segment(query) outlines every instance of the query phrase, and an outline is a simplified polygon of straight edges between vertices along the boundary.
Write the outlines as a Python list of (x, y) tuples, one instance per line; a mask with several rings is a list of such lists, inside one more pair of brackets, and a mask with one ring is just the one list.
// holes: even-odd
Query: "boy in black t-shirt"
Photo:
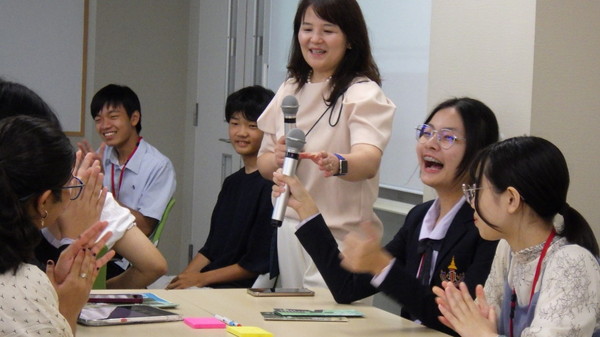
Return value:
[(177, 289), (193, 287), (234, 288), (250, 288), (258, 275), (268, 272), (271, 240), (274, 230), (270, 223), (272, 214), (271, 190), (272, 182), (261, 177), (257, 165), (257, 156), (262, 140), (263, 132), (258, 129), (256, 121), (274, 95), (272, 91), (259, 86), (251, 86), (236, 91), (227, 98), (225, 116), (229, 126), (229, 137), (232, 145), (243, 161), (244, 165), (238, 172), (232, 174), (225, 179), (212, 215), (209, 235), (204, 245), (184, 270), (172, 280), (166, 289)]

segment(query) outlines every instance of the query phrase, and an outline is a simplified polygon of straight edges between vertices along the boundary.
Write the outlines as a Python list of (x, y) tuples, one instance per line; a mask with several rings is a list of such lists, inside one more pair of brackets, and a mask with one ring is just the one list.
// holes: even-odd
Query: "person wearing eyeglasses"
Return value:
[[(528, 136), (509, 138), (486, 149), (475, 160), (470, 170), (474, 184), (462, 186), (468, 203), (475, 209), (474, 220), (481, 236), (488, 240), (500, 240), (489, 276), (484, 286), (477, 286), (477, 303), (472, 298), (464, 284), (443, 283), (443, 287), (436, 286), (433, 291), (437, 295), (443, 323), (463, 336), (491, 337), (504, 336), (508, 337), (561, 336), (577, 337), (600, 336), (600, 281), (599, 248), (591, 227), (582, 215), (567, 203), (569, 173), (565, 158), (556, 146), (543, 138)], [(563, 217), (556, 226), (553, 221), (558, 214)]]
[(370, 296), (381, 291), (402, 305), (402, 317), (419, 321), (429, 327), (448, 333), (455, 333), (438, 321), (439, 313), (431, 287), (435, 285), (441, 286), (443, 280), (454, 283), (465, 282), (473, 294), (476, 285), (485, 281), (489, 272), (497, 242), (482, 240), (473, 222), (473, 211), (463, 196), (461, 187), (462, 183), (469, 183), (468, 168), (477, 153), (486, 146), (497, 141), (499, 134), (497, 121), (492, 110), (478, 100), (464, 97), (446, 100), (434, 108), (424, 123), (416, 127), (416, 149), (422, 182), (434, 189), (437, 195), (435, 199), (416, 206), (407, 214), (404, 224), (392, 240), (385, 247), (381, 247), (380, 236), (373, 230), (368, 221), (356, 225), (363, 234), (351, 233), (345, 237), (341, 256), (334, 239), (311, 196), (296, 177), (283, 176), (279, 171), (274, 174), (273, 196), (278, 196), (286, 183), (290, 188), (289, 206), (295, 209), (301, 220), (296, 235), (317, 266), (337, 302), (348, 303)]
[(108, 233), (96, 240), (108, 223), (98, 221), (87, 230), (64, 251), (56, 261), (47, 261), (46, 274), (33, 264), (35, 247), (40, 239), (39, 230), (54, 223), (72, 201), (80, 196), (83, 184), (71, 175), (75, 156), (73, 148), (64, 133), (51, 122), (28, 116), (15, 116), (5, 118), (0, 121), (0, 229), (0, 296), (0, 336), (73, 336), (76, 328), (76, 321), (80, 311), (87, 301), (90, 290), (100, 268), (115, 254), (111, 250), (100, 259), (95, 258), (112, 234)]

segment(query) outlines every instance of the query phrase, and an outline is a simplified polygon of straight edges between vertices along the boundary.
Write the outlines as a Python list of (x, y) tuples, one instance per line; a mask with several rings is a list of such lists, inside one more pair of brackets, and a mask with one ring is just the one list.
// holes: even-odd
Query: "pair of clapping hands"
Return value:
[(461, 337), (497, 337), (497, 318), (494, 307), (490, 306), (487, 301), (482, 285), (476, 285), (476, 301), (472, 298), (465, 283), (461, 282), (457, 288), (453, 282), (444, 281), (441, 287), (433, 287), (433, 292), (437, 296), (436, 301), (438, 308), (442, 314), (439, 318), (440, 322), (457, 332)]
[(56, 238), (68, 238), (73, 239), (72, 243), (62, 252), (56, 262), (50, 260), (46, 262), (46, 273), (59, 297), (60, 312), (66, 317), (72, 316), (76, 317), (81, 309), (85, 304), (99, 271), (116, 253), (111, 249), (101, 257), (97, 256), (111, 236), (113, 232), (102, 233), (109, 224), (104, 221), (99, 221), (106, 196), (107, 189), (102, 186), (103, 176), (99, 163), (94, 152), (90, 152), (83, 156), (82, 151), (77, 151), (73, 175), (78, 177), (84, 184), (83, 190), (77, 199), (71, 201), (58, 219), (57, 223), (49, 228)]

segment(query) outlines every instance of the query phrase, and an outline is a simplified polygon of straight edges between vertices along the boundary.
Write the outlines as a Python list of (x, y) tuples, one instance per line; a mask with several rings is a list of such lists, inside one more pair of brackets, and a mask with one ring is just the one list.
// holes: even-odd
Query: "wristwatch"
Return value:
[(348, 172), (348, 163), (346, 159), (342, 156), (336, 153), (333, 154), (339, 159), (339, 169), (338, 173), (334, 174), (334, 176), (342, 176), (347, 174)]

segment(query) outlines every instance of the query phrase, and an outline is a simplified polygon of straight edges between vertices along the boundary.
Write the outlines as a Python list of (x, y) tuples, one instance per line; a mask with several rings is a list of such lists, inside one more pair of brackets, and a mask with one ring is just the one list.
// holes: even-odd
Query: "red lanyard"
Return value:
[(119, 178), (118, 188), (116, 190), (115, 187), (114, 176), (115, 166), (116, 165), (112, 164), (111, 169), (111, 187), (114, 198), (117, 200), (119, 199), (118, 196), (122, 183), (123, 176), (126, 168), (126, 166), (137, 150), (142, 139), (142, 137), (139, 137), (136, 143), (136, 145), (134, 149), (130, 155), (129, 155), (122, 168), (120, 173)]
[[(530, 306), (540, 274), (541, 270), (542, 262), (552, 241), (556, 234), (555, 230), (553, 229), (545, 242), (539, 258), (534, 277), (531, 290), (529, 304)], [(513, 320), (517, 303), (517, 299), (516, 292), (513, 286), (511, 300), (510, 318), (509, 323), (510, 333), (510, 337), (513, 337)]]

